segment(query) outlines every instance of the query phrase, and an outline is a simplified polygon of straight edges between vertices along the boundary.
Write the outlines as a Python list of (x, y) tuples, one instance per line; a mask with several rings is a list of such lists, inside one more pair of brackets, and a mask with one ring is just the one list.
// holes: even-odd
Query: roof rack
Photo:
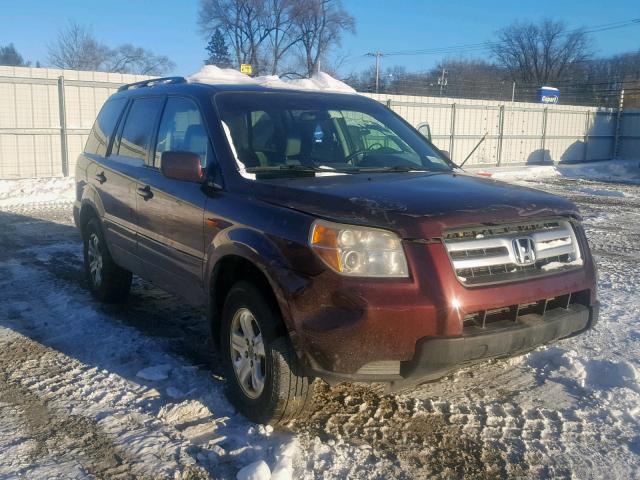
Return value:
[(125, 91), (131, 89), (146, 87), (151, 87), (157, 84), (176, 84), (185, 83), (186, 79), (183, 77), (176, 76), (172, 77), (167, 77), (155, 78), (138, 82), (123, 85), (118, 88), (118, 91)]

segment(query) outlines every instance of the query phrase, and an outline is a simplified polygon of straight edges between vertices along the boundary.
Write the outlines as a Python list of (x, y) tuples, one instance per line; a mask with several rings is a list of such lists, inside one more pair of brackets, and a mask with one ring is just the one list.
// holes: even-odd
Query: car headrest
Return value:
[(292, 156), (299, 155), (301, 151), (301, 140), (300, 135), (292, 134), (287, 137), (286, 145), (285, 154), (288, 157)]
[(208, 145), (208, 138), (205, 130), (203, 124), (192, 124), (187, 129), (185, 133), (184, 144), (184, 150), (196, 153), (201, 156), (201, 159), (205, 159)]

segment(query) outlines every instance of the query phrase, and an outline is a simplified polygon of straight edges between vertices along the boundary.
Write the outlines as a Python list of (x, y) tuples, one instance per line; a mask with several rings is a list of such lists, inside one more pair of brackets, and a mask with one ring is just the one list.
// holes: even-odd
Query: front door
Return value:
[(160, 123), (153, 157), (138, 181), (137, 213), (138, 221), (138, 250), (146, 276), (155, 284), (170, 291), (178, 293), (186, 299), (197, 304), (202, 301), (202, 274), (204, 251), (204, 209), (206, 197), (200, 184), (167, 178), (160, 171), (161, 154), (166, 151), (184, 151), (199, 154), (204, 167), (210, 152), (210, 144), (199, 108), (191, 99), (180, 97), (169, 97), (166, 102)]

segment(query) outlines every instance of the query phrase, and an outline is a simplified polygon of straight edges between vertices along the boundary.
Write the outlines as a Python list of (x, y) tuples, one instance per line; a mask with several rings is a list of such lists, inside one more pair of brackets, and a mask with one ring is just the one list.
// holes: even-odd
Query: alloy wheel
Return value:
[(88, 248), (87, 252), (88, 256), (89, 270), (92, 282), (95, 287), (99, 287), (101, 285), (102, 281), (103, 259), (100, 242), (98, 236), (92, 232), (88, 240)]
[(261, 330), (252, 312), (246, 308), (240, 308), (235, 313), (233, 317), (230, 332), (230, 351), (233, 368), (239, 384), (242, 390), (249, 398), (254, 399), (258, 398), (264, 389), (266, 372), (266, 362), (264, 342)]

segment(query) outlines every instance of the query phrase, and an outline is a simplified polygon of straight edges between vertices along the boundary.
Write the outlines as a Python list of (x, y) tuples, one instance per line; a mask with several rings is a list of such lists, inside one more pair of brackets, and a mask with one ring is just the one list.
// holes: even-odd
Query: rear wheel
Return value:
[(86, 280), (93, 295), (101, 301), (113, 303), (124, 301), (127, 297), (130, 289), (132, 278), (132, 273), (120, 267), (113, 261), (104, 238), (100, 224), (96, 218), (92, 218), (87, 223), (83, 230), (84, 262)]
[(305, 375), (288, 337), (281, 327), (282, 321), (276, 308), (269, 303), (261, 292), (248, 282), (241, 281), (232, 287), (226, 299), (223, 310), (221, 334), (221, 350), (227, 378), (227, 395), (240, 412), (253, 421), (260, 423), (282, 424), (294, 419), (303, 417), (311, 409), (313, 402), (314, 380)]

